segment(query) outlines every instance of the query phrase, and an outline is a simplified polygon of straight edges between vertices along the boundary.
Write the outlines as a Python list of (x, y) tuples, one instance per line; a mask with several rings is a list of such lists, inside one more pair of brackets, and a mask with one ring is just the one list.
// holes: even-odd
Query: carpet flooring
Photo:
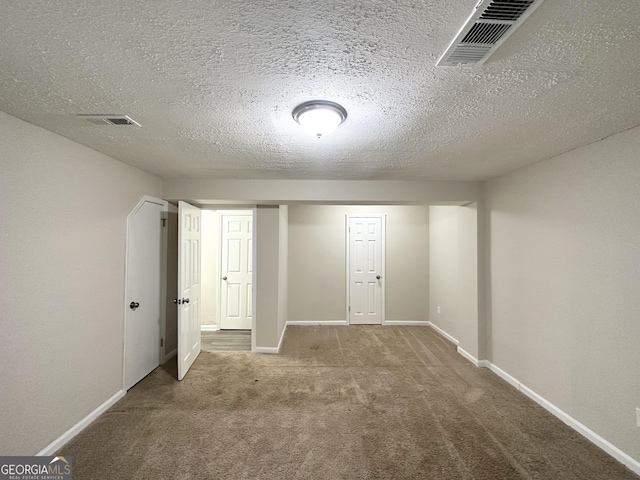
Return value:
[(639, 479), (636, 475), (486, 369), (477, 369), (456, 353), (453, 346), (427, 327), (405, 326), (364, 327), (296, 326), (287, 328), (281, 355), (264, 355), (249, 353), (201, 353), (183, 382), (175, 381), (175, 363), (156, 369), (110, 409), (57, 453), (73, 457), (73, 479), (402, 479), (560, 479), (593, 480)]

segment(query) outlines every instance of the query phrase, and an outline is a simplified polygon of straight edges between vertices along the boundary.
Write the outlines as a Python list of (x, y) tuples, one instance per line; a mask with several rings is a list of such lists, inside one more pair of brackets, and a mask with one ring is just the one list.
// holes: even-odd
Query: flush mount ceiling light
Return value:
[(329, 101), (315, 100), (300, 104), (293, 110), (292, 115), (295, 121), (299, 123), (303, 129), (315, 135), (319, 138), (332, 132), (347, 118), (347, 112), (341, 105)]

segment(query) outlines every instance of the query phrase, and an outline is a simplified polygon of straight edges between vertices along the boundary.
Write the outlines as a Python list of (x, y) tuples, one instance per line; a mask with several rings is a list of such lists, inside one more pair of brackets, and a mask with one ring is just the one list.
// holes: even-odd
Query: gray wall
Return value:
[(163, 179), (164, 198), (174, 200), (183, 200), (203, 204), (215, 204), (229, 202), (251, 205), (272, 205), (304, 203), (321, 204), (384, 204), (411, 203), (418, 204), (451, 202), (455, 204), (465, 203), (481, 200), (483, 193), (483, 186), (482, 182), (430, 181), (380, 181), (296, 180), (242, 180), (186, 179)]
[(346, 320), (346, 271), (345, 214), (386, 214), (386, 320), (428, 321), (428, 206), (346, 206), (324, 205), (290, 205), (289, 210), (289, 319), (293, 321), (305, 321)]
[(254, 218), (254, 240), (256, 244), (256, 278), (255, 287), (256, 314), (255, 344), (257, 349), (265, 348), (272, 352), (278, 345), (287, 319), (286, 308), (287, 288), (286, 259), (286, 208), (275, 206), (258, 206)]
[(29, 455), (38, 452), (119, 391), (122, 385), (126, 217), (144, 194), (161, 197), (161, 181), (155, 177), (64, 138), (0, 112), (0, 203), (3, 207), (0, 225), (0, 311), (3, 336), (0, 376), (0, 424), (4, 433), (0, 438), (1, 455)]
[(278, 268), (278, 326), (277, 330), (279, 339), (284, 331), (288, 317), (288, 206), (282, 204), (279, 208), (279, 248), (278, 257), (279, 261)]
[(478, 265), (477, 232), (477, 208), (474, 204), (467, 206), (430, 206), (429, 211), (429, 232), (430, 246), (429, 269), (430, 312), (429, 317), (431, 322), (458, 340), (460, 347), (478, 359)]
[(167, 270), (165, 300), (166, 323), (165, 330), (165, 356), (177, 353), (177, 305), (172, 301), (177, 297), (178, 285), (178, 212), (177, 206), (170, 203), (168, 207), (167, 238), (167, 251), (166, 266)]
[(640, 407), (640, 347), (640, 217), (637, 210), (640, 197), (640, 128), (636, 128), (487, 182), (486, 193), (489, 255), (488, 260), (488, 358), (499, 367), (640, 462), (640, 429), (636, 426), (635, 407)]

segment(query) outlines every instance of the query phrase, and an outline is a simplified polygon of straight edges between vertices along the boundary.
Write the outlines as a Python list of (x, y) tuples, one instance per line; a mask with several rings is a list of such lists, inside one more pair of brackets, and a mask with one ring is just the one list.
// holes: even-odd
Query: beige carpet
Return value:
[(638, 477), (486, 369), (475, 368), (456, 353), (452, 345), (426, 327), (297, 327), (288, 327), (281, 356), (244, 353), (202, 353), (183, 382), (175, 381), (175, 366), (160, 367), (58, 453), (73, 456), (74, 479), (448, 479), (634, 479)]

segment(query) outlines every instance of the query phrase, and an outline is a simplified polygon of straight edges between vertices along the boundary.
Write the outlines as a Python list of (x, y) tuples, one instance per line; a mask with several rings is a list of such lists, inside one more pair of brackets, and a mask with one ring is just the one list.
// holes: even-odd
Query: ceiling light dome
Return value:
[(328, 101), (316, 100), (303, 103), (299, 105), (293, 110), (292, 115), (295, 121), (301, 125), (303, 129), (315, 135), (319, 138), (332, 132), (347, 118), (347, 112), (343, 107), (336, 103)]

